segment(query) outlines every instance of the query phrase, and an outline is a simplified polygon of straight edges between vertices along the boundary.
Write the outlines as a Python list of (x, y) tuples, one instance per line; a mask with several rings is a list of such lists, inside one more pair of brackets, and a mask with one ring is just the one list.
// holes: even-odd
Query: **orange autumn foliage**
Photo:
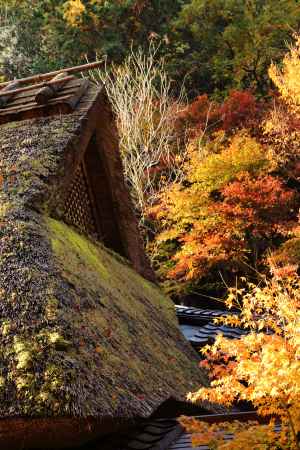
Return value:
[(174, 185), (162, 195), (159, 203), (150, 210), (151, 217), (158, 221), (161, 231), (157, 237), (155, 251), (159, 253), (169, 241), (174, 243), (170, 256), (172, 263), (167, 262), (164, 276), (183, 282), (200, 279), (207, 274), (215, 267), (225, 263), (233, 268), (239, 266), (241, 261), (247, 259), (251, 251), (259, 254), (263, 252), (266, 238), (270, 242), (279, 236), (285, 236), (296, 219), (296, 193), (286, 187), (280, 178), (263, 173), (269, 165), (265, 149), (255, 140), (242, 131), (222, 146), (218, 153), (210, 154), (202, 160), (197, 152), (193, 152), (186, 165), (187, 180), (185, 185)]
[(255, 236), (267, 236), (271, 237), (273, 232), (282, 232), (284, 228), (289, 229), (290, 218), (295, 216), (295, 211), (293, 208), (295, 197), (295, 192), (286, 188), (281, 180), (270, 175), (266, 175), (255, 178), (250, 177), (249, 173), (241, 173), (236, 180), (222, 188), (223, 201), (215, 206), (227, 221), (232, 223), (232, 221), (240, 228), (250, 231)]
[(259, 111), (258, 105), (254, 96), (251, 92), (247, 91), (231, 91), (228, 97), (224, 102), (220, 109), (220, 113), (222, 117), (223, 127), (224, 131), (231, 131), (234, 129), (243, 127), (247, 126), (250, 129), (250, 125), (254, 123), (256, 118)]
[[(226, 450), (233, 449), (299, 449), (298, 433), (300, 429), (300, 279), (294, 272), (281, 279), (275, 269), (274, 278), (262, 287), (250, 284), (247, 289), (232, 289), (226, 302), (227, 308), (240, 308), (240, 315), (219, 319), (218, 322), (243, 327), (251, 332), (239, 340), (231, 340), (219, 335), (213, 345), (206, 346), (202, 351), (205, 358), (202, 365), (208, 369), (211, 384), (209, 388), (201, 388), (196, 392), (189, 394), (188, 398), (194, 402), (207, 400), (229, 407), (239, 401), (250, 401), (256, 409), (259, 416), (266, 418), (268, 424), (250, 423), (246, 426), (240, 422), (218, 424), (211, 426), (189, 418), (182, 418), (181, 422), (189, 432), (194, 433), (194, 445), (208, 444), (213, 448)], [(274, 433), (274, 418), (280, 421), (281, 429), (279, 433)], [(225, 433), (234, 433), (234, 440), (224, 441)]]
[(197, 97), (182, 111), (176, 117), (177, 125), (180, 129), (184, 127), (189, 129), (191, 138), (204, 131), (222, 130), (229, 132), (246, 127), (256, 126), (258, 118), (261, 114), (261, 109), (253, 94), (249, 91), (244, 91), (232, 90), (222, 104), (215, 101), (210, 100), (206, 93)]
[(188, 105), (184, 109), (184, 110), (177, 114), (176, 118), (177, 128), (182, 129), (188, 130), (190, 137), (195, 137), (206, 129), (214, 129), (219, 127), (222, 122), (221, 119), (220, 107), (218, 103), (210, 100), (207, 94), (204, 94), (197, 97)]
[(263, 176), (252, 179), (248, 173), (242, 173), (237, 179), (223, 188), (220, 192), (222, 201), (212, 202), (204, 207), (210, 219), (199, 217), (199, 220), (194, 222), (193, 228), (180, 235), (179, 240), (182, 246), (173, 258), (176, 262), (175, 266), (169, 273), (170, 277), (179, 278), (184, 277), (188, 280), (203, 275), (214, 265), (233, 259), (241, 259), (246, 256), (250, 244), (259, 248), (260, 239), (267, 238), (271, 240), (273, 235), (279, 234), (284, 235), (294, 223), (289, 218), (295, 197), (294, 192), (285, 188), (280, 180), (270, 176)]

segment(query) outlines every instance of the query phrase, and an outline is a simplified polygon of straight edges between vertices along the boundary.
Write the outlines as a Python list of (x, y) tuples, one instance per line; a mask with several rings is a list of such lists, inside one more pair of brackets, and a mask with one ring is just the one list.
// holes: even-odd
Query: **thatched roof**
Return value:
[[(54, 420), (92, 417), (97, 420), (120, 419), (148, 416), (169, 396), (184, 400), (186, 393), (204, 381), (191, 348), (180, 333), (171, 301), (162, 295), (158, 287), (137, 274), (130, 263), (92, 238), (87, 237), (63, 221), (63, 206), (68, 185), (78, 166), (83, 140), (88, 141), (88, 107), (85, 112), (77, 110), (70, 114), (11, 122), (0, 126), (0, 318), (0, 437), (7, 424), (3, 419), (53, 417), (53, 427), (59, 432)], [(130, 212), (123, 211), (128, 228), (122, 244), (130, 246)], [(132, 260), (142, 267), (145, 263), (139, 249), (133, 245)], [(114, 156), (114, 167), (121, 167)], [(121, 192), (121, 180), (115, 192)], [(115, 176), (122, 180), (121, 173)], [(72, 435), (78, 423), (71, 430)]]

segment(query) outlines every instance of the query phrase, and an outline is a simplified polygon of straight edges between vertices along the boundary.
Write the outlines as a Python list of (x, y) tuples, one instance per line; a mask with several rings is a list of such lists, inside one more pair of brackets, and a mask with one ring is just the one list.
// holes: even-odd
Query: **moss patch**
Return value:
[(138, 275), (128, 264), (99, 244), (89, 240), (65, 224), (52, 219), (47, 219), (53, 250), (64, 281), (73, 292), (75, 315), (73, 309), (66, 312), (65, 320), (71, 324), (73, 332), (73, 347), (77, 350), (69, 352), (70, 356), (77, 358), (82, 369), (85, 367), (89, 373), (91, 392), (95, 401), (104, 382), (105, 394), (100, 401), (104, 410), (112, 412), (112, 407), (118, 411), (118, 415), (127, 415), (132, 409), (145, 415), (151, 411), (152, 407), (170, 396), (184, 398), (188, 391), (205, 381), (193, 360), (195, 356), (179, 331), (173, 305), (161, 292), (158, 288)]

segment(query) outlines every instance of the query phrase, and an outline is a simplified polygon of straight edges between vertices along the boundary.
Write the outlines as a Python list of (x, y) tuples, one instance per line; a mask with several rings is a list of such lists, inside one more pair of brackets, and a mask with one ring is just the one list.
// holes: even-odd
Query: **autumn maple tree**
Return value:
[[(264, 287), (249, 284), (248, 288), (232, 289), (226, 301), (227, 309), (240, 309), (240, 315), (227, 316), (216, 321), (231, 326), (238, 326), (246, 329), (250, 332), (239, 340), (227, 339), (219, 335), (213, 345), (204, 347), (201, 351), (205, 358), (201, 365), (207, 369), (211, 382), (210, 388), (201, 388), (187, 397), (194, 402), (206, 400), (229, 407), (241, 401), (250, 401), (260, 417), (265, 419), (265, 423), (252, 422), (247, 425), (239, 422), (216, 424), (211, 426), (191, 418), (182, 418), (181, 422), (193, 435), (193, 442), (198, 445), (210, 443), (211, 448), (226, 449), (299, 449), (300, 414), (300, 278), (292, 271), (282, 271), (274, 269), (274, 275), (271, 281), (266, 282)], [(234, 441), (227, 441), (223, 438), (229, 433), (234, 433)], [(280, 431), (275, 431), (274, 426), (276, 422), (280, 423)]]
[[(255, 265), (259, 263), (258, 259), (263, 257), (263, 253), (285, 237), (296, 222), (298, 197), (295, 191), (287, 187), (281, 178), (272, 174), (272, 163), (267, 149), (242, 129), (232, 137), (221, 140), (219, 135), (206, 143), (207, 156), (193, 146), (185, 168), (187, 175), (185, 185), (176, 183), (165, 191), (156, 205), (150, 209), (149, 214), (159, 222), (160, 231), (151, 249), (159, 260), (160, 269), (165, 276), (182, 284), (183, 289), (189, 282), (200, 280), (215, 268), (233, 270), (233, 278), (237, 271), (241, 271), (244, 263)], [(165, 251), (167, 255), (165, 264), (162, 256)]]
[[(245, 401), (251, 404), (259, 417), (259, 421), (246, 424), (237, 422), (210, 425), (184, 416), (180, 421), (193, 435), (193, 444), (205, 444), (214, 449), (232, 450), (247, 449), (300, 449), (300, 279), (299, 272), (300, 252), (299, 225), (294, 219), (290, 203), (294, 194), (285, 187), (278, 177), (274, 177), (274, 169), (285, 175), (289, 183), (297, 186), (299, 168), (297, 148), (299, 144), (299, 113), (300, 97), (299, 93), (300, 41), (298, 36), (296, 43), (284, 59), (281, 71), (273, 65), (270, 70), (271, 78), (278, 87), (280, 96), (265, 123), (265, 136), (275, 138), (268, 141), (273, 168), (270, 173), (251, 178), (240, 174), (221, 189), (223, 197), (218, 206), (229, 221), (243, 223), (242, 230), (253, 225), (252, 235), (277, 232), (292, 219), (286, 230), (286, 238), (276, 251), (268, 254), (272, 277), (262, 276), (259, 284), (250, 283), (243, 279), (241, 288), (230, 289), (225, 304), (228, 310), (234, 309), (235, 314), (220, 318), (216, 322), (245, 329), (249, 332), (238, 340), (231, 340), (219, 335), (213, 344), (202, 348), (203, 360), (200, 364), (207, 369), (211, 384), (187, 396), (192, 401), (209, 401), (229, 407)], [(232, 434), (233, 440), (225, 439), (228, 433)]]

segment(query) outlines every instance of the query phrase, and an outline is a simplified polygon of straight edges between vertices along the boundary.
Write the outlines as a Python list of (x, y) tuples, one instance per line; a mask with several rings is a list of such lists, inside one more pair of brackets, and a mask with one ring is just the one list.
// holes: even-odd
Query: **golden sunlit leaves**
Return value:
[(267, 142), (272, 153), (272, 159), (274, 163), (274, 167), (285, 167), (288, 171), (289, 178), (299, 178), (299, 146), (300, 134), (299, 123), (300, 101), (300, 35), (295, 35), (295, 42), (283, 59), (282, 68), (272, 65), (269, 70), (269, 74), (274, 83), (279, 90), (280, 96), (274, 98), (274, 106), (265, 119), (263, 125), (263, 131)]
[[(210, 388), (200, 388), (197, 392), (188, 394), (191, 401), (204, 401), (217, 402), (229, 407), (237, 401), (250, 400), (261, 416), (277, 416), (282, 422), (281, 433), (274, 433), (274, 422), (268, 425), (249, 424), (247, 429), (239, 423), (208, 426), (187, 418), (182, 418), (182, 423), (190, 432), (196, 432), (195, 442), (204, 444), (203, 438), (217, 449), (232, 449), (275, 448), (276, 442), (284, 449), (298, 449), (296, 434), (300, 432), (300, 322), (300, 278), (294, 274), (293, 278), (283, 279), (275, 278), (262, 287), (251, 284), (247, 289), (240, 289), (235, 294), (233, 289), (226, 303), (228, 307), (240, 307), (239, 299), (244, 299), (239, 316), (233, 323), (231, 316), (220, 319), (224, 324), (238, 326), (250, 329), (250, 333), (239, 340), (231, 340), (219, 335), (213, 345), (204, 347), (202, 351), (206, 359), (203, 364), (208, 370), (211, 381)], [(230, 443), (224, 442), (224, 434), (233, 432), (236, 438)]]
[(64, 17), (68, 23), (72, 26), (76, 26), (80, 24), (82, 20), (82, 15), (85, 11), (85, 7), (81, 0), (68, 0), (64, 5), (65, 11), (64, 13)]
[[(243, 423), (236, 421), (230, 423), (226, 422), (221, 424), (216, 424), (208, 426), (206, 422), (200, 422), (194, 419), (187, 417), (183, 417), (179, 420), (183, 426), (187, 428), (190, 432), (195, 433), (192, 438), (192, 442), (194, 446), (205, 445), (209, 445), (209, 448), (226, 450), (265, 449), (275, 449), (274, 443), (278, 437), (273, 428), (266, 425), (261, 425), (254, 421), (248, 422), (246, 427)], [(232, 433), (239, 438), (232, 441), (226, 439), (227, 435)]]
[(299, 112), (300, 108), (300, 35), (295, 35), (296, 41), (293, 46), (290, 47), (290, 51), (285, 56), (283, 60), (283, 66), (282, 70), (281, 70), (273, 64), (271, 66), (269, 70), (269, 75), (272, 80), (279, 90), (280, 93), (283, 98), (290, 106), (294, 110)]

